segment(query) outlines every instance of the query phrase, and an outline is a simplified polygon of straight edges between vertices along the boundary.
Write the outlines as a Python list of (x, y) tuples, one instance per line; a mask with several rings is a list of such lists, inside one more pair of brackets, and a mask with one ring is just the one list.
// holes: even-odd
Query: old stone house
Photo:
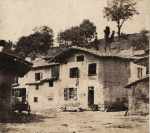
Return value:
[(13, 55), (9, 53), (5, 52), (0, 52), (0, 120), (6, 120), (10, 119), (11, 115), (12, 108), (11, 99), (12, 84), (14, 81), (15, 77), (21, 77), (25, 74), (30, 70), (32, 64), (31, 64), (28, 62), (21, 59), (20, 58)]
[(49, 63), (44, 59), (42, 58), (38, 58), (32, 62), (33, 64), (32, 68), (24, 77), (19, 79), (19, 86), (15, 87), (18, 88), (26, 88), (27, 92), (27, 99), (30, 105), (32, 111), (42, 110), (44, 109), (53, 108), (57, 105), (57, 101), (56, 97), (57, 89), (55, 83), (58, 80), (59, 76), (59, 64), (57, 63)]
[[(31, 106), (31, 110), (37, 110), (51, 108), (71, 107), (76, 106), (80, 108), (89, 109), (93, 107), (94, 105), (98, 105), (100, 109), (105, 109), (103, 108), (107, 106), (119, 101), (127, 101), (127, 90), (123, 87), (130, 81), (137, 79), (137, 74), (139, 70), (138, 68), (142, 69), (143, 75), (147, 72), (144, 66), (138, 65), (133, 62), (134, 58), (122, 57), (121, 56), (109, 55), (105, 53), (103, 54), (97, 51), (83, 48), (79, 48), (71, 47), (73, 48), (68, 48), (61, 51), (61, 52), (57, 53), (52, 57), (40, 61), (36, 60), (32, 69), (23, 79), (20, 79), (20, 86), (24, 85), (28, 90), (28, 99)], [(134, 73), (134, 77), (129, 76)], [(51, 75), (55, 75), (54, 77)]]
[[(70, 48), (65, 50), (61, 53), (54, 57), (51, 61), (54, 62), (60, 63), (60, 80), (63, 80), (57, 84), (59, 84), (58, 90), (59, 105), (71, 105), (76, 104), (83, 108), (88, 108), (94, 105), (94, 104), (98, 105), (102, 108), (105, 106), (111, 105), (116, 102), (118, 101), (122, 101), (127, 100), (127, 92), (125, 88), (124, 90), (124, 85), (125, 85), (130, 81), (134, 80), (139, 77), (137, 76), (139, 67), (143, 71), (142, 75), (146, 75), (146, 70), (143, 66), (135, 64), (134, 63), (132, 58), (128, 58), (119, 56), (108, 55), (99, 53), (98, 51), (94, 51), (89, 49), (79, 48)], [(133, 75), (132, 77), (129, 75)]]

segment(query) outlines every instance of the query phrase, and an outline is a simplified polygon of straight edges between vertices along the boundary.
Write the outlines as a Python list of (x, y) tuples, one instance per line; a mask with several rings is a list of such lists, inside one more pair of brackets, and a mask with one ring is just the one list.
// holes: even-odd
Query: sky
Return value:
[[(71, 26), (75, 26), (80, 24), (84, 19), (88, 19), (96, 25), (99, 38), (103, 38), (103, 31), (106, 25), (111, 26), (111, 30), (115, 30), (116, 32), (116, 27), (115, 23), (111, 22), (109, 22), (104, 18), (103, 17), (103, 10), (106, 5), (108, 0), (1, 0), (0, 3), (0, 39), (10, 40), (14, 42), (15, 42), (22, 36), (26, 36), (32, 33), (34, 28), (38, 26), (46, 25), (52, 28), (54, 32), (55, 37), (59, 32), (71, 27)], [(132, 33), (139, 32), (143, 29), (145, 29), (150, 30), (150, 9), (149, 11), (150, 4), (150, 0), (138, 0), (137, 10), (141, 13), (140, 14), (132, 18), (134, 19), (127, 21), (122, 29), (124, 33)]]

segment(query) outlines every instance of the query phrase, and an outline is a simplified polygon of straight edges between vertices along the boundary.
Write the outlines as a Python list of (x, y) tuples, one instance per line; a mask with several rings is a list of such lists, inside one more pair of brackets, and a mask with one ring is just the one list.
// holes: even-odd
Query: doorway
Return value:
[(94, 104), (94, 87), (88, 87), (88, 106), (91, 108)]

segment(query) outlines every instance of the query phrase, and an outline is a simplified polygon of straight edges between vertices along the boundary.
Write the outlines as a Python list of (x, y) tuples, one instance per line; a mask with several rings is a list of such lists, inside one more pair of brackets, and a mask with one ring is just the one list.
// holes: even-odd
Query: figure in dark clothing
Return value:
[(107, 48), (109, 44), (109, 39), (110, 31), (110, 27), (108, 26), (107, 25), (104, 31), (105, 41), (105, 53), (107, 49)]
[(110, 40), (109, 39), (110, 30), (109, 26), (106, 26), (105, 31), (104, 29), (105, 39), (106, 42)]
[(98, 39), (97, 34), (96, 32), (94, 42), (94, 46), (96, 50), (99, 50), (98, 45)]

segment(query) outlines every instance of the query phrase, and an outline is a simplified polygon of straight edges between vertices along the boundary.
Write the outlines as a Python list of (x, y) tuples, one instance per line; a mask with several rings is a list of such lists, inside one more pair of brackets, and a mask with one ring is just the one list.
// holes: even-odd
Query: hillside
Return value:
[[(144, 51), (148, 49), (149, 49), (149, 43), (148, 38), (145, 33), (133, 33), (135, 34), (130, 34), (122, 36), (123, 37), (119, 39), (116, 37), (115, 36), (114, 41), (109, 44), (111, 49), (111, 52), (114, 53), (118, 54), (119, 53), (125, 51), (139, 51), (144, 50)], [(92, 43), (88, 45), (88, 48), (93, 48), (99, 50), (101, 52), (105, 52), (105, 40), (103, 39), (101, 39), (96, 42), (98, 43)]]

